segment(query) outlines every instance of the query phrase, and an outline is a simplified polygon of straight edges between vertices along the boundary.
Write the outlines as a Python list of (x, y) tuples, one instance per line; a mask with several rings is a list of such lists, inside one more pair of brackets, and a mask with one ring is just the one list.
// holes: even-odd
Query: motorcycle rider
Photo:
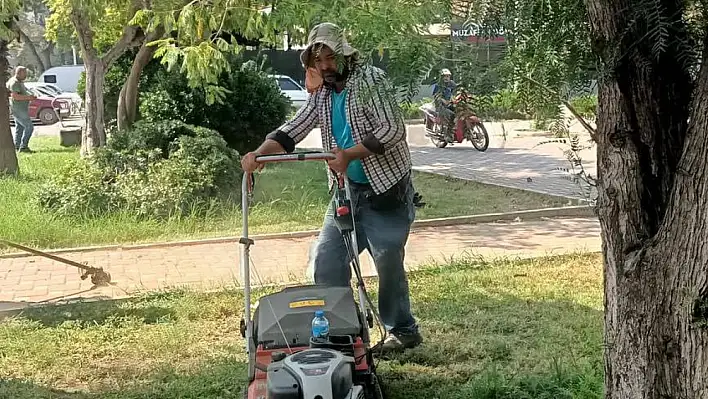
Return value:
[(449, 134), (453, 132), (454, 116), (455, 116), (454, 107), (451, 102), (454, 93), (456, 89), (456, 84), (452, 79), (452, 75), (449, 69), (445, 68), (441, 70), (442, 85), (435, 83), (432, 88), (432, 92), (437, 113), (441, 118), (444, 130)]

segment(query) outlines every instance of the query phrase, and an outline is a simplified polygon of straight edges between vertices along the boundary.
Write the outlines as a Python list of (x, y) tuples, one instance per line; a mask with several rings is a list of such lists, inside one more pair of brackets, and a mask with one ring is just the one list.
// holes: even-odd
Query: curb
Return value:
[[(441, 218), (420, 220), (413, 223), (412, 230), (421, 228), (497, 222), (502, 221), (513, 221), (517, 219), (522, 219), (530, 220), (546, 218), (581, 217), (595, 217), (594, 208), (581, 205), (567, 207), (549, 208), (510, 212)], [(178, 246), (192, 246), (210, 244), (232, 243), (237, 244), (240, 237), (227, 237), (154, 243), (126, 245), (110, 245), (56, 249), (44, 251), (50, 254), (55, 254), (98, 251), (105, 250), (136, 250), (158, 248), (166, 248)], [(255, 240), (282, 239), (289, 239), (313, 237), (319, 234), (319, 230), (300, 231), (257, 235), (249, 236)], [(0, 260), (37, 256), (27, 253), (19, 252), (0, 255)]]

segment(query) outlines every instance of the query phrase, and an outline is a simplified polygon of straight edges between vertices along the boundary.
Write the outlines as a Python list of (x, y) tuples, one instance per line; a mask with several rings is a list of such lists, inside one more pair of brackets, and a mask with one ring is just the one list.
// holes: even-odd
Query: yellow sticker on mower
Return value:
[(325, 301), (322, 299), (315, 299), (311, 300), (303, 300), (291, 302), (289, 303), (289, 307), (292, 309), (296, 308), (311, 307), (321, 307), (325, 306)]

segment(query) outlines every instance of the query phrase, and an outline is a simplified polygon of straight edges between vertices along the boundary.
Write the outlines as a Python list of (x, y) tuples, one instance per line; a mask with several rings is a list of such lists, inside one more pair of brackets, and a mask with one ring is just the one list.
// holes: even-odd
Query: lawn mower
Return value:
[[(336, 174), (335, 194), (332, 203), (335, 221), (344, 240), (357, 283), (357, 301), (352, 287), (338, 287), (313, 284), (287, 287), (278, 292), (260, 297), (251, 320), (250, 246), (255, 243), (248, 235), (249, 194), (254, 190), (254, 176), (245, 174), (242, 183), (243, 235), (239, 241), (242, 246), (241, 269), (244, 288), (245, 313), (241, 323), (241, 333), (245, 340), (248, 357), (248, 385), (244, 393), (245, 399), (384, 399), (383, 393), (375, 371), (373, 352), (378, 345), (371, 346), (369, 329), (373, 327), (375, 317), (385, 339), (385, 330), (376, 309), (368, 295), (362, 278), (351, 194), (347, 177)], [(333, 153), (305, 152), (258, 156), (257, 161), (263, 163), (298, 161), (324, 161), (336, 158)], [(312, 321), (317, 311), (323, 311), (329, 322), (329, 335), (325, 338), (312, 336)]]

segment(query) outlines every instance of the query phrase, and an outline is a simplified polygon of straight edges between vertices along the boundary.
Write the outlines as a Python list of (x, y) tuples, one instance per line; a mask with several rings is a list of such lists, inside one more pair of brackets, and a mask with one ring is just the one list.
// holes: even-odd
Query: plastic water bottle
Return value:
[(312, 334), (313, 338), (319, 338), (326, 339), (329, 333), (329, 323), (328, 319), (324, 315), (324, 311), (320, 310), (315, 312), (315, 316), (312, 322)]

